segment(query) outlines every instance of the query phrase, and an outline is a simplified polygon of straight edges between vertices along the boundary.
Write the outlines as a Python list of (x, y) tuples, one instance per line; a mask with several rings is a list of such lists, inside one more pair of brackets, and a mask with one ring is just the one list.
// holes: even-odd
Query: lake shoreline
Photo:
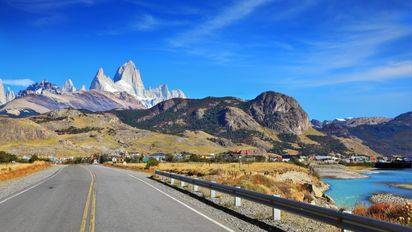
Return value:
[[(374, 203), (372, 200), (390, 202), (401, 202), (400, 197), (398, 200), (397, 196), (407, 199), (412, 199), (412, 192), (409, 188), (411, 184), (410, 182), (411, 170), (393, 170), (371, 169), (361, 170), (367, 178), (358, 178), (346, 179), (328, 178), (324, 177), (320, 179), (331, 187), (324, 193), (328, 195), (336, 202), (337, 207), (350, 210), (354, 208), (358, 205), (363, 205), (367, 206)], [(393, 197), (387, 195), (389, 194), (395, 195)]]
[(380, 192), (382, 193), (375, 193), (370, 196), (369, 199), (370, 202), (375, 204), (379, 203), (394, 204), (399, 204), (412, 203), (412, 198), (403, 197), (395, 194)]
[(405, 189), (412, 190), (412, 184), (406, 184), (392, 183), (394, 184), (390, 184), (388, 185), (393, 187)]

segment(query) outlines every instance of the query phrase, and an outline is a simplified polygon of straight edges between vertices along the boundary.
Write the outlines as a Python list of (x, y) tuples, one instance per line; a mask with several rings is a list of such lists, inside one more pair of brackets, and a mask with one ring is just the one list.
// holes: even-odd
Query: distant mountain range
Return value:
[(105, 75), (102, 68), (99, 69), (95, 77), (92, 81), (88, 92), (84, 85), (79, 91), (70, 79), (66, 80), (62, 88), (46, 80), (31, 85), (18, 93), (16, 97), (13, 91), (9, 89), (6, 94), (0, 79), (0, 114), (4, 114), (18, 116), (22, 116), (34, 114), (38, 114), (64, 108), (84, 109), (92, 111), (106, 111), (114, 109), (134, 109), (149, 108), (162, 101), (173, 98), (186, 98), (186, 95), (180, 90), (169, 90), (166, 84), (153, 89), (145, 89), (138, 70), (132, 60), (119, 67), (117, 72), (113, 80)]
[[(270, 152), (278, 154), (334, 154), (395, 155), (412, 155), (412, 112), (405, 113), (393, 119), (380, 117), (351, 118), (322, 121), (314, 120), (310, 121), (305, 111), (294, 98), (280, 93), (270, 91), (262, 93), (254, 99), (247, 101), (232, 97), (209, 97), (202, 99), (188, 99), (181, 90), (171, 90), (165, 85), (152, 89), (145, 89), (138, 70), (131, 60), (118, 68), (113, 80), (106, 76), (100, 67), (88, 90), (83, 85), (80, 90), (76, 88), (71, 80), (67, 80), (61, 88), (54, 84), (45, 80), (34, 84), (19, 92), (16, 97), (10, 88), (6, 94), (0, 79), (0, 116), (26, 117), (41, 114), (42, 121), (55, 120), (51, 115), (55, 112), (70, 114), (74, 112), (78, 117), (97, 118), (92, 112), (110, 112), (109, 118), (122, 121), (117, 128), (133, 128), (176, 136), (184, 143), (188, 141), (183, 138), (189, 134), (202, 137), (202, 144), (216, 143), (217, 151), (228, 150), (225, 148), (245, 145), (263, 152)], [(4, 130), (2, 139), (6, 139), (8, 132), (17, 131), (17, 126), (0, 125)], [(31, 127), (20, 128), (23, 133), (33, 133), (34, 141), (38, 132), (29, 131)], [(113, 140), (113, 146), (133, 146), (133, 140), (124, 145)], [(87, 127), (87, 123), (69, 122), (72, 127), (80, 125)], [(60, 109), (76, 109), (85, 110), (89, 113), (83, 115), (77, 111)], [(175, 146), (175, 144), (164, 144), (162, 148)], [(64, 118), (70, 121), (70, 116), (63, 115)], [(52, 136), (57, 129), (47, 133)], [(27, 125), (26, 119), (22, 119), (23, 125)], [(73, 131), (84, 131), (81, 127)], [(73, 129), (59, 127), (59, 130)], [(17, 118), (13, 123), (21, 123)], [(101, 133), (102, 129), (95, 133)]]
[(371, 117), (355, 118), (326, 121), (321, 122), (317, 120), (312, 120), (311, 122), (314, 128), (329, 135), (338, 137), (339, 138), (350, 138), (359, 139), (366, 145), (377, 152), (386, 155), (395, 155), (412, 156), (412, 112), (408, 112), (391, 119), (392, 118), (376, 117)]

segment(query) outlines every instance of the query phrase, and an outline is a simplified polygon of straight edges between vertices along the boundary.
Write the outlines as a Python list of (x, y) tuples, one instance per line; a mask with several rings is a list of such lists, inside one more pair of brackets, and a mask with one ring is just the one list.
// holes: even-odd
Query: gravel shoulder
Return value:
[[(335, 227), (299, 216), (282, 211), (282, 219), (278, 221), (271, 220), (272, 214), (272, 208), (242, 199), (242, 204), (239, 208), (234, 206), (234, 198), (230, 195), (218, 193), (216, 198), (210, 199), (210, 190), (199, 187), (199, 191), (194, 193), (192, 185), (187, 185), (180, 189), (180, 183), (177, 179), (174, 186), (163, 183), (159, 180), (151, 179), (147, 179), (159, 189), (188, 204), (217, 220), (226, 224), (237, 231), (301, 231), (305, 232), (310, 231), (342, 231)], [(148, 174), (135, 171), (120, 169), (130, 173), (139, 173), (139, 175), (151, 176)]]
[(5, 181), (1, 181), (0, 184), (0, 200), (9, 196), (13, 194), (31, 186), (56, 173), (59, 169), (63, 168), (65, 166), (58, 165), (54, 165), (44, 170), (22, 177)]

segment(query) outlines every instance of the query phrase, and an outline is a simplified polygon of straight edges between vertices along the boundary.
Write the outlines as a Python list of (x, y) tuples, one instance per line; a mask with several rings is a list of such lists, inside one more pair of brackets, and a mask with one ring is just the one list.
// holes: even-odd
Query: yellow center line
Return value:
[(89, 172), (92, 178), (92, 181), (91, 181), (87, 197), (83, 213), (82, 222), (80, 228), (80, 232), (85, 232), (85, 228), (86, 228), (88, 214), (90, 202), (90, 199), (91, 197), (94, 184), (94, 176), (90, 170), (88, 169), (87, 169)]
[[(92, 206), (91, 210), (90, 219), (89, 232), (94, 232), (95, 230), (95, 223), (96, 201), (96, 181), (94, 182), (93, 191)], [(93, 172), (94, 178), (95, 179), (97, 178)]]

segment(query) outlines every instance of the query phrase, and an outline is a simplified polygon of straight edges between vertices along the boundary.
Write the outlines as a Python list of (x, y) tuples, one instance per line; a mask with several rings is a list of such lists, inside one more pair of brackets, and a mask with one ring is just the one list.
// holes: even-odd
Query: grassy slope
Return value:
[(70, 156), (84, 156), (99, 153), (103, 153), (123, 147), (130, 152), (141, 152), (146, 153), (163, 152), (167, 153), (182, 152), (188, 152), (196, 154), (200, 154), (218, 153), (230, 150), (243, 149), (255, 149), (254, 147), (246, 145), (237, 145), (224, 147), (209, 140), (212, 136), (202, 132), (188, 132), (183, 136), (179, 136), (159, 133), (136, 129), (121, 123), (111, 116), (107, 115), (92, 114), (87, 117), (83, 116), (74, 116), (57, 121), (49, 121), (38, 124), (26, 119), (14, 119), (22, 128), (43, 128), (51, 132), (57, 129), (65, 129), (71, 126), (78, 128), (93, 127), (102, 128), (101, 132), (97, 131), (90, 131), (85, 133), (75, 134), (67, 134), (59, 135), (45, 139), (27, 140), (15, 140), (0, 144), (0, 150), (22, 155), (28, 155), (36, 153), (43, 155)]

